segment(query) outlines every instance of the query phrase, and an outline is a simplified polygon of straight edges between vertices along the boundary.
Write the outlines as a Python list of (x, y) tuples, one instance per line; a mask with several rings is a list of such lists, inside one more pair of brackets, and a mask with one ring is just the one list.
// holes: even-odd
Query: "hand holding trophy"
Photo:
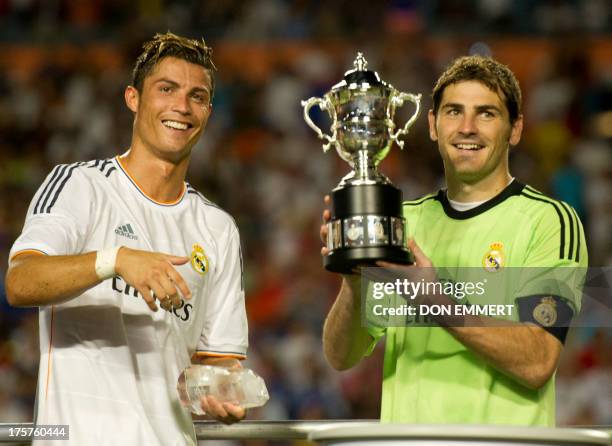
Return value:
[[(326, 143), (322, 147), (325, 153), (333, 146), (341, 158), (353, 168), (332, 192), (332, 217), (328, 224), (327, 247), (330, 253), (323, 258), (326, 270), (342, 273), (350, 273), (358, 265), (375, 263), (378, 259), (403, 264), (412, 263), (412, 256), (406, 247), (402, 209), (402, 194), (387, 177), (378, 171), (377, 166), (387, 155), (393, 142), (403, 149), (403, 142), (398, 137), (407, 134), (419, 114), (421, 96), (400, 92), (380, 79), (377, 73), (367, 69), (367, 62), (360, 52), (354, 62), (354, 69), (347, 72), (342, 80), (321, 98), (314, 97), (302, 102), (305, 121)], [(331, 135), (324, 134), (309, 116), (310, 109), (316, 105), (326, 111), (332, 120)], [(402, 106), (407, 100), (415, 105), (415, 112), (402, 128), (395, 131), (394, 115), (396, 108)]]

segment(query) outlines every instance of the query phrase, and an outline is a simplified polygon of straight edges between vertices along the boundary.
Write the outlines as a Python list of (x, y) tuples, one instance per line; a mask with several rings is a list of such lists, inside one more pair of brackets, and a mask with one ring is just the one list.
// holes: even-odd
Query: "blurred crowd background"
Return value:
[[(517, 178), (574, 206), (585, 224), (591, 265), (612, 267), (612, 4), (609, 0), (418, 0), (352, 1), (264, 0), (240, 1), (0, 0), (0, 259), (0, 281), (4, 278), (9, 248), (21, 230), (29, 200), (54, 164), (114, 156), (128, 149), (132, 118), (123, 101), (123, 89), (129, 81), (133, 62), (143, 42), (157, 32), (169, 31), (194, 37), (204, 36), (214, 49), (217, 88), (209, 128), (195, 150), (188, 181), (234, 216), (241, 231), (245, 264), (250, 340), (248, 365), (265, 377), (272, 399), (263, 409), (251, 411), (250, 418), (277, 419), (378, 418), (382, 352), (380, 348), (360, 366), (345, 373), (334, 372), (323, 360), (320, 337), (324, 318), (340, 281), (321, 267), (319, 232), (323, 198), (349, 169), (334, 152), (323, 154), (321, 144), (303, 121), (300, 99), (322, 95), (350, 69), (357, 51), (363, 51), (371, 69), (400, 90), (424, 95), (424, 110), (428, 110), (433, 82), (452, 58), (470, 53), (491, 54), (514, 69), (523, 89), (526, 127), (521, 144), (511, 151), (512, 171)], [(571, 331), (558, 374), (558, 420), (560, 424), (612, 424), (612, 334), (609, 326), (585, 327)], [(32, 420), (38, 361), (37, 311), (9, 308), (1, 286), (0, 291), (0, 422)], [(394, 148), (380, 167), (410, 200), (442, 186), (442, 167), (435, 144), (428, 139), (424, 112), (407, 137), (404, 151)], [(397, 122), (405, 121), (412, 111), (409, 107), (397, 113)], [(320, 113), (314, 116), (327, 129), (330, 122)]]

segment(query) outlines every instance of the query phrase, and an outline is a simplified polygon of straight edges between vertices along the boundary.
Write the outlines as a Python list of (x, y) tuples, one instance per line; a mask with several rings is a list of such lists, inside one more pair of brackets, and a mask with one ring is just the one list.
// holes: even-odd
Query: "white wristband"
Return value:
[(95, 270), (97, 275), (99, 279), (104, 280), (112, 277), (116, 275), (115, 267), (116, 259), (119, 250), (122, 246), (115, 246), (117, 247), (106, 248), (101, 250), (97, 252), (95, 264)]

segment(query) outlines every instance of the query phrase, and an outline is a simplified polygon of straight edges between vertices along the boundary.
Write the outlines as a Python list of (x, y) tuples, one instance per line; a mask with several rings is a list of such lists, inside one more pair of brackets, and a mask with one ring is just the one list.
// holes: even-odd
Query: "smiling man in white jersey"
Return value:
[[(239, 367), (248, 346), (239, 234), (234, 219), (184, 181), (193, 147), (203, 133), (209, 117), (214, 86), (211, 51), (202, 40), (190, 40), (167, 32), (146, 43), (135, 65), (132, 84), (125, 89), (125, 102), (134, 115), (131, 149), (116, 158), (56, 166), (43, 183), (30, 204), (24, 228), (11, 250), (6, 285), (9, 304), (40, 307), (40, 360), (35, 420), (39, 425), (69, 425), (70, 444), (85, 445), (147, 444), (152, 445), (193, 445), (197, 442), (190, 415), (179, 403), (176, 387), (180, 372), (193, 362)], [(230, 424), (245, 417), (244, 408), (207, 398), (201, 402), (204, 410), (216, 419)]]
[[(415, 257), (415, 265), (409, 267), (382, 262), (377, 264), (408, 275), (418, 267), (481, 268), (484, 274), (518, 266), (524, 271), (564, 271), (567, 288), (552, 290), (544, 282), (512, 283), (494, 301), (518, 308), (512, 320), (502, 322), (487, 316), (466, 316), (456, 325), (442, 317), (419, 326), (419, 321), (407, 319), (405, 326), (384, 328), (361, 325), (361, 279), (358, 274), (344, 275), (339, 293), (324, 326), (323, 339), (325, 354), (331, 365), (340, 370), (352, 367), (371, 351), (376, 341), (386, 333), (381, 420), (411, 423), (555, 425), (554, 374), (570, 320), (580, 308), (580, 290), (584, 282), (587, 255), (583, 229), (574, 210), (567, 204), (551, 199), (514, 179), (509, 173), (508, 154), (510, 147), (519, 143), (523, 126), (520, 88), (512, 72), (505, 66), (490, 58), (471, 56), (455, 60), (441, 76), (433, 90), (433, 107), (428, 116), (431, 140), (436, 141), (443, 161), (447, 189), (404, 204), (408, 244)], [(331, 217), (328, 209), (322, 214), (325, 222)], [(326, 237), (326, 224), (321, 227), (322, 240)]]

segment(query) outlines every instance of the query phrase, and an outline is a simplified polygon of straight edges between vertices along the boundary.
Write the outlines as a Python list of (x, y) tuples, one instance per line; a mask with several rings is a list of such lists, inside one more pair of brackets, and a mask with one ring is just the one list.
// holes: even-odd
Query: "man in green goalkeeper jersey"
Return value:
[[(534, 281), (525, 285), (505, 288), (505, 295), (495, 297), (495, 303), (512, 304), (517, 310), (512, 322), (479, 315), (465, 316), (461, 327), (438, 319), (439, 324), (411, 324), (383, 329), (362, 325), (360, 296), (361, 279), (359, 274), (343, 275), (341, 288), (325, 323), (323, 334), (324, 351), (329, 363), (338, 370), (349, 369), (369, 353), (378, 339), (386, 334), (381, 420), (410, 423), (501, 424), (555, 426), (554, 375), (570, 319), (579, 310), (580, 300), (575, 291), (581, 289), (587, 263), (586, 245), (582, 226), (574, 210), (566, 204), (549, 198), (512, 177), (508, 167), (508, 150), (519, 142), (523, 126), (520, 88), (512, 72), (505, 66), (489, 58), (471, 56), (456, 59), (440, 77), (433, 90), (433, 108), (428, 114), (430, 137), (436, 142), (444, 164), (446, 189), (404, 204), (408, 244), (415, 257), (416, 267), (479, 267), (485, 275), (520, 266), (521, 271), (562, 270), (567, 287), (548, 287)], [(406, 273), (415, 268), (378, 262), (382, 266)], [(330, 210), (324, 210), (324, 222), (330, 219)], [(324, 241), (327, 232), (324, 224), (320, 230)]]

